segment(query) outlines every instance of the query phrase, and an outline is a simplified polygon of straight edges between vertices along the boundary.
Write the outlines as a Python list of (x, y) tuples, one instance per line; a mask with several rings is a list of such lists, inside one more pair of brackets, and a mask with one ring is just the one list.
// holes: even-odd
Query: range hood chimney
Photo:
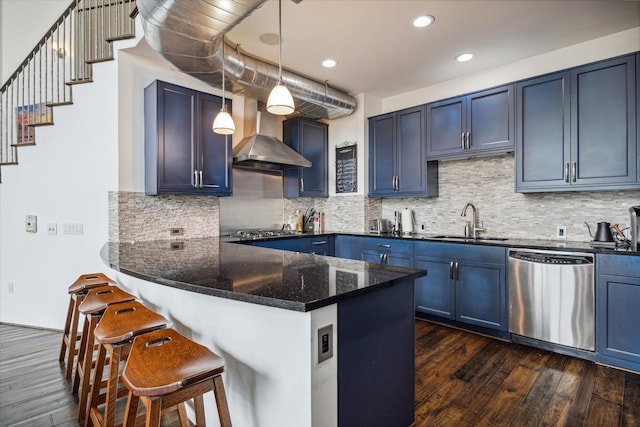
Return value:
[[(278, 123), (274, 116), (260, 111), (255, 112), (256, 124), (255, 131), (252, 127), (250, 111), (245, 111), (247, 119), (245, 123), (245, 133), (254, 134), (240, 141), (233, 149), (232, 154), (234, 167), (267, 171), (279, 171), (304, 167), (311, 167), (312, 163), (300, 154), (279, 140), (275, 135), (275, 127)], [(245, 108), (249, 110), (254, 102), (247, 100)], [(261, 127), (261, 120), (265, 121)]]

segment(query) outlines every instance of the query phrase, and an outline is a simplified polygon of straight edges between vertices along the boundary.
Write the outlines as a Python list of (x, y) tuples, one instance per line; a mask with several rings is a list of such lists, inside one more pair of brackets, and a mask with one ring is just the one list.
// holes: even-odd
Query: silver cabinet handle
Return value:
[(454, 280), (454, 261), (450, 262), (450, 280)]
[(459, 272), (459, 262), (456, 261), (455, 264), (455, 280), (458, 281), (460, 277)]
[(569, 181), (569, 162), (565, 162), (564, 175), (564, 181), (568, 183)]
[(199, 188), (203, 188), (203, 172), (201, 169), (199, 172)]
[(383, 254), (383, 264), (387, 264), (388, 260), (388, 256), (385, 252), (385, 254)]
[(394, 191), (396, 190), (395, 183), (395, 178), (397, 177), (393, 176), (392, 179), (392, 190)]
[(384, 254), (382, 253), (380, 253), (379, 257), (381, 265), (382, 264), (384, 264)]
[(399, 176), (396, 176), (396, 191), (399, 191), (400, 190), (399, 185)]
[(324, 241), (316, 241), (312, 242), (312, 245), (323, 245), (327, 243), (325, 239)]
[(194, 180), (193, 184), (192, 184), (194, 188), (198, 188), (198, 175), (197, 170), (194, 170)]
[(389, 248), (391, 248), (391, 245), (389, 244), (377, 244), (378, 247)]
[(466, 132), (466, 150), (469, 150), (470, 148), (470, 132)]
[(578, 162), (574, 161), (572, 163), (572, 181), (575, 182), (576, 182), (577, 176), (577, 163)]
[(463, 131), (461, 134), (461, 146), (462, 150), (465, 150), (465, 134)]
[(304, 192), (304, 179), (302, 178), (300, 178), (300, 191), (303, 192)]

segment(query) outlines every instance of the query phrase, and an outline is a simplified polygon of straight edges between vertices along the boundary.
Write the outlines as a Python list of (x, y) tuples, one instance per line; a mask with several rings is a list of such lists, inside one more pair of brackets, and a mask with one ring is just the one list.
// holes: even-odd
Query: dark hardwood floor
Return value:
[[(439, 426), (640, 426), (640, 375), (601, 366), (578, 359), (482, 336), (416, 319), (416, 420), (412, 427)], [(0, 426), (78, 426), (76, 419), (77, 404), (57, 360), (61, 336), (58, 332), (0, 324)]]

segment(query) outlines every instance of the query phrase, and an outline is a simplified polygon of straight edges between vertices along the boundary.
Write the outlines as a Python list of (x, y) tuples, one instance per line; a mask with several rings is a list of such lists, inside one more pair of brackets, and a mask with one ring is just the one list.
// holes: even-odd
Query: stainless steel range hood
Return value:
[(233, 166), (261, 170), (284, 170), (312, 166), (311, 162), (276, 138), (257, 134), (242, 140), (233, 150)]
[(245, 111), (244, 132), (252, 136), (244, 138), (232, 150), (233, 166), (242, 168), (267, 171), (279, 171), (303, 167), (311, 167), (312, 163), (276, 137), (278, 127), (280, 123), (276, 117), (266, 112), (262, 114), (262, 104), (253, 99), (245, 99)]

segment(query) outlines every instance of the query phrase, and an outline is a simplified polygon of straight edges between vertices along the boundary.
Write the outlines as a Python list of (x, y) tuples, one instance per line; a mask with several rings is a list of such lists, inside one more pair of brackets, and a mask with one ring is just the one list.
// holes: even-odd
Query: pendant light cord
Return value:
[(282, 0), (279, 0), (279, 67), (278, 84), (281, 84), (282, 80), (282, 7), (281, 9)]
[(226, 109), (225, 88), (225, 42), (224, 37), (223, 35), (222, 42), (222, 94), (222, 110), (225, 111)]

